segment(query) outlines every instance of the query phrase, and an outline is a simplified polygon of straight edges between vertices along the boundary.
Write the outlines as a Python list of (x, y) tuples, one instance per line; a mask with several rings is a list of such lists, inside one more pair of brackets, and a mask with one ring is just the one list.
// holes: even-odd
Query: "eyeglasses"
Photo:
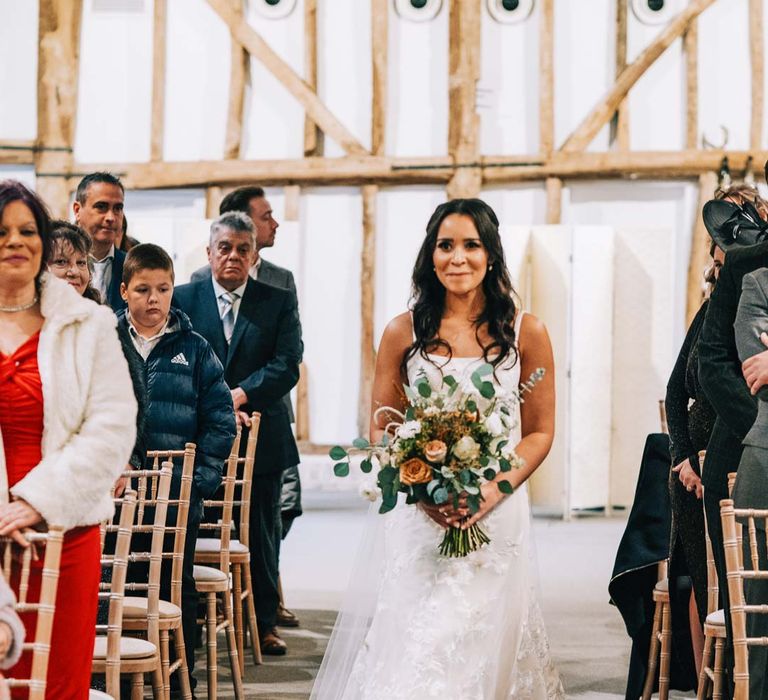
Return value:
[(88, 268), (88, 263), (86, 259), (79, 259), (73, 262), (65, 258), (58, 258), (51, 261), (50, 266), (59, 270), (67, 270), (74, 267), (79, 271), (86, 271)]

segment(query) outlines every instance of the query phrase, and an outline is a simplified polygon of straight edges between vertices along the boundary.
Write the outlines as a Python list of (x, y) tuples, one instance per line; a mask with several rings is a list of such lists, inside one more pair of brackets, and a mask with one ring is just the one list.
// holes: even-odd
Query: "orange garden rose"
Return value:
[(403, 463), (400, 467), (400, 483), (406, 485), (410, 485), (427, 483), (432, 480), (432, 468), (425, 462), (418, 458), (414, 457)]
[(424, 454), (428, 461), (434, 463), (441, 463), (444, 461), (447, 454), (447, 445), (441, 440), (431, 440), (424, 446)]

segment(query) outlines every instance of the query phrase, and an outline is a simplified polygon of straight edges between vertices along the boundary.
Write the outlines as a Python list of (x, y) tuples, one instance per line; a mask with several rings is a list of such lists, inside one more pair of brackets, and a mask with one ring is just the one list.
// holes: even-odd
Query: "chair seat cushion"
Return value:
[[(141, 618), (145, 618), (147, 615), (148, 598), (130, 596), (124, 598), (123, 616), (130, 619)], [(160, 618), (175, 618), (181, 616), (181, 609), (177, 606), (167, 601), (159, 600), (159, 612)]]
[[(195, 551), (197, 553), (219, 553), (220, 539), (212, 538), (201, 538), (197, 540)], [(248, 549), (238, 540), (230, 540), (230, 553), (234, 553), (243, 554), (248, 553)]]
[[(140, 659), (153, 657), (157, 652), (155, 645), (146, 640), (130, 637), (120, 637), (120, 655), (121, 659)], [(106, 636), (98, 636), (95, 641), (94, 650), (94, 659), (106, 659), (107, 647), (107, 640)]]
[(193, 570), (193, 574), (195, 581), (206, 582), (213, 582), (228, 581), (228, 575), (216, 568), (203, 566), (194, 566)]
[(706, 620), (706, 624), (725, 627), (724, 611), (723, 609), (719, 609), (707, 615)]

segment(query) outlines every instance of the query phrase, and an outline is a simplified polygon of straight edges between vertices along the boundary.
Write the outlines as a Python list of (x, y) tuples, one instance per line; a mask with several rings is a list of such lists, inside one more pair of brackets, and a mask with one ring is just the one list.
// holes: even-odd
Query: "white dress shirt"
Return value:
[(220, 319), (228, 309), (229, 303), (221, 297), (226, 294), (234, 294), (235, 298), (232, 305), (235, 323), (236, 323), (240, 305), (247, 285), (247, 282), (230, 292), (220, 285), (212, 274), (211, 279), (219, 311)]
[(113, 243), (109, 252), (102, 260), (96, 260), (92, 255), (93, 269), (93, 274), (92, 285), (101, 293), (103, 303), (107, 301), (108, 293), (112, 282), (113, 264), (115, 253), (115, 247)]
[(262, 263), (262, 259), (263, 258), (259, 257), (256, 263), (250, 268), (249, 272), (249, 276), (254, 280), (258, 280), (258, 274)]
[(145, 362), (148, 357), (156, 346), (164, 334), (173, 332), (176, 324), (172, 320), (170, 315), (166, 318), (166, 322), (158, 333), (150, 337), (142, 336), (133, 324), (130, 316), (130, 312), (126, 310), (126, 316), (128, 323), (129, 334), (135, 348)]

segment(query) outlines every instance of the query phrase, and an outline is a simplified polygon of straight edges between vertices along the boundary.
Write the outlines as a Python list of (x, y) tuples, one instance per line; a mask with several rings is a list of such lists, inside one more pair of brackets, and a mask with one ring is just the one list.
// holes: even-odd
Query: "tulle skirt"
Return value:
[[(481, 523), (492, 543), (461, 559), (444, 558), (437, 550), (444, 531), (417, 508), (401, 504), (388, 515), (369, 518), (369, 527), (382, 529), (378, 535), (365, 534), (362, 546), (366, 549), (356, 568), (357, 583), (353, 580), (311, 697), (320, 700), (423, 700), (429, 698), (444, 700), (546, 700), (565, 697), (559, 677), (552, 663), (532, 573), (530, 539), (531, 523), (527, 492), (524, 486), (496, 507)], [(363, 589), (373, 587), (374, 596)]]

